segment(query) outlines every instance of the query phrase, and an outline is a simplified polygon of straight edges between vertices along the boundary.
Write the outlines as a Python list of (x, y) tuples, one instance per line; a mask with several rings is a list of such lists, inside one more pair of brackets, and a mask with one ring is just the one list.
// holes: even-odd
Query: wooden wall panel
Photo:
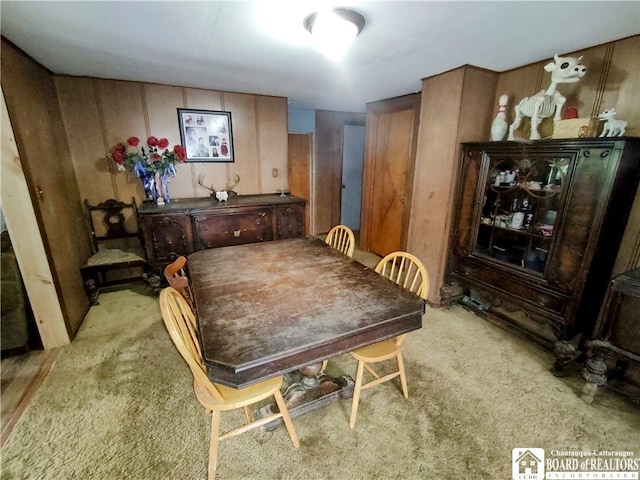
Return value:
[[(617, 118), (628, 120), (627, 135), (632, 136), (640, 136), (640, 54), (640, 35), (615, 42), (612, 52), (610, 66), (602, 96), (600, 111), (614, 106), (618, 113)], [(629, 219), (614, 267), (613, 276), (640, 267), (640, 187), (636, 193)]]
[(311, 208), (309, 207), (311, 198), (311, 165), (313, 142), (313, 134), (301, 133), (290, 133), (288, 136), (288, 178), (290, 193), (307, 201), (307, 207), (305, 211), (305, 224), (307, 233), (311, 232)]
[(61, 108), (65, 131), (72, 153), (71, 158), (75, 172), (81, 200), (88, 199), (93, 205), (113, 196), (114, 192), (111, 180), (111, 162), (104, 153), (106, 148), (96, 98), (95, 83), (93, 79), (77, 77), (56, 77), (56, 86), (58, 100)]
[[(100, 158), (108, 155), (110, 148), (119, 143), (125, 142), (130, 137), (135, 136), (141, 139), (147, 138), (147, 123), (143, 106), (143, 85), (139, 83), (98, 79), (96, 83), (98, 109), (101, 115), (102, 129), (105, 141), (103, 151), (95, 154)], [(129, 201), (133, 196), (140, 202), (144, 197), (144, 191), (140, 182), (132, 173), (117, 172), (113, 162), (107, 162), (112, 173), (111, 180), (114, 193), (109, 197)], [(72, 155), (77, 155), (72, 146)]]
[(640, 35), (632, 37), (615, 42), (612, 46), (611, 58), (608, 73), (604, 84), (598, 114), (607, 108), (615, 107), (618, 113), (617, 118), (629, 121), (626, 135), (640, 137)]
[[(232, 127), (234, 139), (235, 163), (226, 164), (226, 174), (224, 178), (216, 179), (216, 185), (220, 185), (219, 189), (224, 187), (228, 178), (237, 173), (241, 179), (235, 191), (242, 194), (257, 193), (262, 193), (261, 182), (261, 170), (265, 167), (260, 161), (258, 147), (258, 128), (255, 95), (225, 93), (223, 97), (224, 105), (223, 109), (232, 112)], [(286, 140), (282, 147), (286, 156)]]
[[(289, 189), (287, 171), (287, 150), (283, 151), (281, 147), (283, 143), (288, 145), (287, 124), (287, 103), (276, 97), (256, 97), (257, 105), (258, 149), (261, 167), (261, 193), (275, 192), (279, 189)], [(277, 177), (273, 177), (273, 168), (277, 169)]]
[(446, 261), (449, 244), (449, 234), (455, 186), (459, 168), (459, 146), (461, 142), (487, 139), (490, 130), (493, 94), (497, 83), (497, 73), (467, 66), (423, 80), (423, 85), (414, 186), (407, 249), (423, 261), (430, 275), (431, 285), (428, 300), (435, 305), (440, 304), (440, 291), (446, 272)]
[[(150, 135), (167, 138), (172, 146), (180, 142), (177, 108), (231, 111), (234, 140), (235, 163), (190, 162), (177, 166), (177, 176), (172, 179), (169, 188), (171, 199), (210, 196), (209, 191), (197, 185), (198, 175), (204, 174), (203, 183), (218, 190), (224, 189), (228, 179), (237, 173), (242, 179), (234, 189), (242, 194), (273, 192), (277, 188), (285, 188), (287, 176), (287, 104), (285, 98), (134, 82), (57, 76), (56, 80), (66, 128), (68, 124), (70, 138), (84, 140), (71, 142), (71, 156), (78, 175), (78, 185), (84, 196), (96, 203), (110, 197), (128, 201), (133, 195), (139, 203), (145, 198), (140, 180), (131, 173), (117, 172), (114, 163), (106, 158), (110, 148), (134, 135), (143, 140)], [(271, 178), (272, 168), (278, 168), (278, 179)]]
[[(206, 197), (212, 195), (209, 191), (197, 185), (198, 175), (204, 174), (203, 184), (218, 189), (224, 188), (225, 180), (227, 177), (227, 166), (223, 163), (213, 163), (189, 162), (188, 164), (180, 166), (179, 175), (189, 175), (192, 183), (192, 197)], [(218, 111), (223, 111), (222, 100), (223, 92), (201, 89), (187, 88), (183, 88), (183, 93), (184, 103), (177, 108), (189, 108)]]
[(423, 80), (414, 180), (412, 206), (407, 243), (407, 250), (422, 261), (430, 275), (431, 284), (428, 300), (433, 304), (439, 304), (440, 270), (442, 247), (446, 233), (446, 220), (450, 210), (449, 197), (449, 188), (456, 171), (453, 158), (456, 147), (459, 116), (464, 78), (464, 70), (458, 69)]
[[(169, 148), (181, 143), (180, 133), (177, 124), (177, 108), (183, 103), (183, 92), (180, 87), (152, 84), (143, 84), (144, 90), (143, 107), (146, 112), (147, 132), (141, 139), (146, 138), (150, 135), (167, 138), (170, 144)], [(189, 165), (182, 164), (177, 166), (177, 175), (170, 180), (169, 189), (170, 198), (186, 198), (194, 196), (194, 187)]]

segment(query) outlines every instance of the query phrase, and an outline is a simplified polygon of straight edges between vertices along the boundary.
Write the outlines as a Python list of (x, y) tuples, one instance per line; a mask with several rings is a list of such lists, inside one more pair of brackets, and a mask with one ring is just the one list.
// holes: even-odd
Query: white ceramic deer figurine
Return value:
[(514, 140), (514, 133), (520, 126), (524, 116), (531, 118), (531, 127), (530, 140), (540, 139), (538, 127), (542, 119), (553, 116), (555, 121), (560, 120), (562, 108), (567, 99), (557, 91), (557, 85), (563, 83), (576, 83), (586, 74), (586, 67), (580, 64), (582, 57), (561, 57), (555, 54), (554, 61), (545, 65), (544, 69), (551, 73), (551, 83), (547, 90), (542, 90), (532, 97), (524, 97), (515, 108), (515, 118), (509, 129), (508, 140)]
[(628, 121), (626, 121), (615, 119), (616, 112), (615, 108), (611, 108), (603, 111), (598, 117), (600, 121), (605, 121), (604, 127), (600, 137), (606, 137), (623, 136), (625, 133)]

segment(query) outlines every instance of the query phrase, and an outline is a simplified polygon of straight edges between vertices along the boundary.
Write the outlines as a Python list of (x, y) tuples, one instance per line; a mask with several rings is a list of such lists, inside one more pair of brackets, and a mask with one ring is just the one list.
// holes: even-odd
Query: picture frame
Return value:
[(177, 108), (177, 111), (181, 142), (185, 149), (188, 162), (221, 162), (230, 163), (234, 162), (234, 155), (231, 112), (225, 111), (215, 111)]

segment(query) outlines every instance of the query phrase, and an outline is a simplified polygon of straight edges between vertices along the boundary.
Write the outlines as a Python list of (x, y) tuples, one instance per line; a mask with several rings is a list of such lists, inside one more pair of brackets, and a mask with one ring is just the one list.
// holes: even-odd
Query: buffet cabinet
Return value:
[(170, 204), (160, 205), (143, 203), (139, 210), (139, 224), (144, 236), (145, 247), (149, 265), (154, 272), (161, 275), (164, 267), (175, 260), (179, 256), (186, 256), (198, 250), (235, 245), (268, 241), (305, 236), (305, 200), (290, 195), (263, 194), (230, 196), (224, 203), (212, 198), (180, 199), (172, 200)]
[(463, 143), (454, 210), (446, 282), (442, 292), (444, 304), (452, 291), (485, 317), (556, 350), (558, 369), (581, 349), (580, 342), (592, 332), (605, 293), (638, 184), (640, 168), (640, 138), (594, 138), (585, 139), (476, 143)]

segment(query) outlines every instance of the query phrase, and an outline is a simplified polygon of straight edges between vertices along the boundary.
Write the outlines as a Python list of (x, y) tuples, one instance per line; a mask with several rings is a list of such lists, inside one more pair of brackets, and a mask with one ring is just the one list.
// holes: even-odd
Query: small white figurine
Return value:
[(508, 129), (508, 124), (506, 120), (506, 116), (505, 112), (508, 101), (508, 95), (501, 95), (499, 99), (499, 105), (498, 112), (492, 123), (491, 128), (491, 141), (500, 141), (504, 140), (506, 134)]
[(542, 119), (554, 116), (555, 121), (560, 120), (562, 108), (567, 100), (556, 89), (559, 83), (576, 83), (586, 74), (586, 67), (580, 64), (582, 57), (561, 57), (555, 54), (554, 61), (545, 65), (544, 69), (551, 73), (551, 83), (547, 90), (542, 90), (532, 97), (524, 97), (515, 108), (515, 118), (509, 129), (508, 140), (514, 140), (514, 131), (519, 128), (524, 116), (531, 118), (531, 128), (530, 139), (535, 140), (540, 138), (538, 127)]
[(603, 111), (598, 117), (600, 121), (605, 121), (602, 133), (601, 132), (600, 137), (606, 137), (623, 136), (625, 132), (628, 122), (626, 121), (615, 119), (616, 112), (615, 108), (610, 108)]

